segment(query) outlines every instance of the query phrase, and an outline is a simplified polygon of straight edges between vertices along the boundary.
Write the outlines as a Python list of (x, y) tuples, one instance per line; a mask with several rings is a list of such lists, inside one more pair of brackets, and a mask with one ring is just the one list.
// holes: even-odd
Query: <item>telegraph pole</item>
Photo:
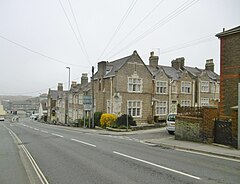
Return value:
[(92, 66), (92, 128), (94, 128), (94, 66)]

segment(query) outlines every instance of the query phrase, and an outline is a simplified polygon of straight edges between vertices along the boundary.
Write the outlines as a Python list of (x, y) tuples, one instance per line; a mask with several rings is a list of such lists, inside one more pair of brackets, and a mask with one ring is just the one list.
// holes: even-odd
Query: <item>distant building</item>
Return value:
[[(47, 119), (48, 121), (52, 121), (56, 122), (58, 121), (57, 117), (58, 119), (60, 116), (61, 114), (61, 117), (64, 121), (65, 122), (66, 117), (65, 117), (67, 113), (67, 108), (65, 106), (66, 102), (65, 101), (65, 95), (66, 91), (63, 91), (63, 85), (62, 83), (58, 83), (58, 85), (57, 90), (53, 90), (49, 89), (48, 93), (47, 102)], [(63, 98), (64, 103), (64, 107), (62, 107), (62, 101), (60, 104), (59, 100), (62, 100)]]
[(237, 106), (238, 102), (238, 98), (240, 94), (238, 94), (238, 83), (240, 83), (240, 26), (236, 27), (226, 31), (224, 30), (216, 35), (220, 40), (220, 82), (221, 80), (220, 88), (220, 115), (224, 115), (227, 116), (231, 115), (231, 107), (236, 106)]

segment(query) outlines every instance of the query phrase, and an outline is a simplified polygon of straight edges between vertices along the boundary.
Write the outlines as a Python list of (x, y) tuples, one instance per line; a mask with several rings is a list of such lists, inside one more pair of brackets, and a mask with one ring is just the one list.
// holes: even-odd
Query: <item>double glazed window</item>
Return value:
[(165, 81), (157, 81), (156, 84), (156, 93), (159, 94), (167, 94), (167, 82)]
[(191, 92), (191, 82), (183, 81), (181, 83), (181, 92), (183, 93), (190, 94)]
[(142, 101), (136, 100), (130, 100), (127, 102), (128, 110), (128, 115), (131, 115), (133, 117), (141, 117), (142, 109)]
[(166, 115), (167, 113), (167, 101), (159, 101), (161, 102), (156, 102), (155, 106), (156, 114), (157, 115)]
[(181, 107), (190, 107), (191, 105), (191, 100), (182, 100), (181, 103)]
[(201, 98), (201, 106), (209, 106), (209, 98)]
[(138, 78), (128, 78), (128, 92), (141, 92), (142, 90), (142, 79)]
[(202, 81), (201, 84), (201, 92), (209, 92), (209, 82), (207, 81)]

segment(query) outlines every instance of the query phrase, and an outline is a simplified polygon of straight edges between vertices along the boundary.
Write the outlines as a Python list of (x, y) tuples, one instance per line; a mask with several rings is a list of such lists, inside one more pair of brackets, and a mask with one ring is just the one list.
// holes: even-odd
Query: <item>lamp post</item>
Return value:
[(70, 67), (66, 67), (69, 71), (68, 84), (68, 90), (70, 90)]
[(92, 127), (93, 129), (95, 125), (94, 124), (94, 66), (92, 66), (92, 82), (91, 80), (92, 84)]
[(70, 67), (65, 67), (67, 68), (69, 72), (67, 73), (69, 73), (68, 82), (68, 88), (67, 97), (67, 101), (66, 99), (67, 105), (66, 116), (67, 116), (66, 120), (66, 124), (70, 123), (69, 122), (69, 99), (70, 85)]

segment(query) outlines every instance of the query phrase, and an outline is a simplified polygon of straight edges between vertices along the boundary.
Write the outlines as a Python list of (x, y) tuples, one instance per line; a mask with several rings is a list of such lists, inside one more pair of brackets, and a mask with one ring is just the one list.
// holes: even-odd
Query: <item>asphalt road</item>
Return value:
[[(122, 136), (98, 134), (95, 130), (88, 133), (79, 129), (77, 131), (67, 129), (63, 127), (44, 124), (27, 120), (22, 120), (17, 123), (11, 123), (5, 122), (4, 125), (12, 130), (16, 135), (20, 139), (31, 155), (49, 183), (54, 184), (74, 184), (78, 183), (89, 184), (110, 184), (114, 183), (119, 184), (136, 184), (147, 183), (145, 184), (157, 183), (169, 184), (176, 183), (239, 183), (240, 179), (240, 161), (227, 160), (178, 151), (173, 149), (166, 149), (146, 144), (141, 140), (158, 135), (154, 133), (146, 134), (139, 134)], [(21, 167), (18, 167), (19, 172), (23, 172)], [(3, 125), (0, 130), (3, 131)]]

